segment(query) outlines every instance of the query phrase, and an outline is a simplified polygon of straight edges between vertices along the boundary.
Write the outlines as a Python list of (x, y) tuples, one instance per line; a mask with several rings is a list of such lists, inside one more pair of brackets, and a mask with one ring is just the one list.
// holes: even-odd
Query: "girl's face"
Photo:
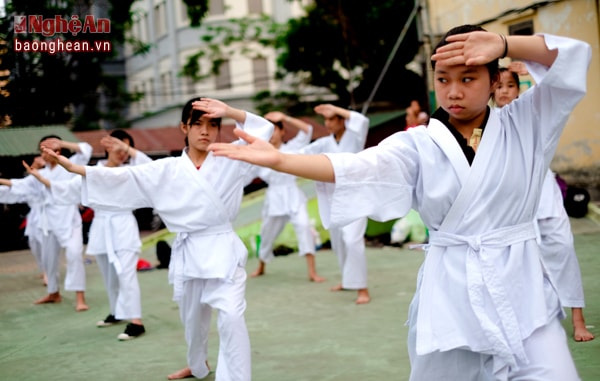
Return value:
[[(127, 151), (115, 150), (111, 150), (109, 151), (108, 152), (108, 159), (107, 157), (108, 162), (112, 164), (114, 166), (121, 166), (129, 157)], [(121, 141), (125, 142), (129, 147), (130, 143), (129, 139), (126, 138)]]
[(515, 82), (512, 74), (507, 71), (503, 71), (500, 75), (500, 80), (496, 89), (494, 93), (494, 101), (498, 107), (503, 107), (511, 102), (518, 97), (519, 93), (519, 84)]
[(184, 124), (181, 125), (181, 129), (187, 136), (189, 148), (201, 152), (206, 152), (209, 145), (216, 142), (219, 132), (219, 124), (213, 119), (204, 115), (192, 123)]
[(450, 123), (456, 127), (479, 127), (486, 115), (488, 101), (496, 86), (496, 82), (491, 80), (488, 69), (484, 65), (478, 66), (455, 65), (447, 66), (437, 64), (434, 73), (434, 86), (438, 103), (449, 115)]

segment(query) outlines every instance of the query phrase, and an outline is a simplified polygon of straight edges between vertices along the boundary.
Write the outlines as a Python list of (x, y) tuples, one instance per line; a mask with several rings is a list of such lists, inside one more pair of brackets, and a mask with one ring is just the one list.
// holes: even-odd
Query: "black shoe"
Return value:
[(114, 315), (110, 314), (103, 320), (99, 321), (96, 323), (97, 327), (106, 327), (114, 325), (122, 322), (122, 320), (116, 319)]
[(143, 325), (129, 323), (126, 328), (124, 332), (118, 335), (118, 339), (122, 341), (126, 340), (130, 340), (136, 338), (145, 333), (145, 329)]

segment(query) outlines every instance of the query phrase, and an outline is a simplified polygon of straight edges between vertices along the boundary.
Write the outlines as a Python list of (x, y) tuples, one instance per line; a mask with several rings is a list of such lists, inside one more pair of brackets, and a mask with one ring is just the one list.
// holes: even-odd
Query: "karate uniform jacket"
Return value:
[[(296, 176), (276, 171), (263, 167), (256, 167), (256, 176), (259, 177), (269, 185), (265, 194), (265, 199), (262, 211), (263, 219), (272, 216), (287, 216), (295, 214), (307, 201), (305, 194), (301, 191), (296, 182)], [(299, 130), (296, 136), (280, 146), (280, 151), (286, 153), (295, 153), (310, 143), (313, 128), (311, 125), (309, 133)]]
[(416, 325), (416, 351), (418, 355), (458, 348), (494, 355), (494, 367), (515, 366), (517, 358), (527, 362), (522, 343), (532, 333), (562, 312), (555, 290), (544, 275), (533, 221), (538, 207), (542, 184), (562, 131), (572, 110), (586, 92), (586, 78), (591, 52), (588, 43), (545, 34), (546, 45), (551, 49), (558, 49), (558, 56), (550, 69), (537, 63), (525, 62), (537, 84), (497, 113), (491, 112), (471, 167), (458, 143), (446, 126), (433, 118), (429, 124), (391, 135), (377, 146), (356, 154), (328, 154), (335, 172), (336, 184), (318, 183), (319, 208), (324, 225), (343, 225), (362, 215), (383, 221), (403, 216), (412, 208), (418, 211), (430, 232), (430, 239), (411, 309), (410, 326)]
[[(201, 167), (197, 169), (184, 150), (181, 156), (164, 158), (143, 165), (117, 168), (87, 167), (82, 192), (84, 205), (94, 208), (100, 206), (108, 210), (134, 209), (151, 206), (158, 213), (168, 230), (177, 234), (172, 247), (172, 254), (169, 270), (169, 281), (174, 284), (174, 299), (179, 300), (184, 280), (196, 278), (206, 279), (213, 278), (232, 279), (238, 266), (244, 267), (247, 259), (247, 249), (233, 229), (232, 224), (238, 213), (242, 199), (245, 176), (251, 165), (243, 162), (215, 156), (210, 152)], [(237, 125), (250, 134), (269, 141), (274, 126), (264, 119), (247, 112), (244, 125)], [(246, 144), (239, 140), (233, 144)]]
[[(106, 254), (110, 263), (115, 267), (115, 271), (120, 275), (122, 267), (115, 252), (125, 250), (140, 252), (142, 244), (139, 235), (139, 228), (132, 209), (126, 207), (119, 210), (108, 210), (99, 205), (94, 210), (94, 218), (90, 226), (88, 243), (86, 249), (86, 254), (93, 255)], [(53, 198), (77, 204), (82, 202), (82, 176), (77, 176), (69, 181), (62, 181), (52, 182), (50, 188)], [(150, 162), (153, 160), (142, 152), (138, 151), (135, 158), (131, 157), (128, 165), (134, 166)], [(100, 160), (96, 166), (105, 167), (106, 160)]]
[[(40, 182), (34, 177), (30, 175), (22, 179), (17, 179), (13, 180), (12, 192), (17, 195), (21, 195), (30, 199), (37, 199), (42, 201), (39, 207), (39, 217), (33, 220), (30, 229), (39, 228), (45, 235), (49, 232), (55, 234), (61, 245), (66, 245), (72, 235), (72, 229), (77, 228), (81, 225), (81, 216), (79, 212), (79, 203), (68, 200), (54, 198), (49, 190)], [(53, 168), (47, 166), (39, 170), (40, 174), (51, 182), (56, 182), (71, 180), (75, 175), (67, 171), (62, 166), (57, 165)], [(71, 162), (78, 165), (86, 165), (90, 160), (92, 153), (92, 146), (84, 142), (78, 143), (80, 151), (70, 157)]]

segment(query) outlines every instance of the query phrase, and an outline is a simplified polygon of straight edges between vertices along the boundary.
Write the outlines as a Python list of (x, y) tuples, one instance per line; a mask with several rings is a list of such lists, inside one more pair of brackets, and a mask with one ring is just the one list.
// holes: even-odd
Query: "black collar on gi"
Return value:
[[(444, 110), (440, 107), (433, 113), (431, 117), (436, 119), (443, 123), (449, 130), (455, 138), (460, 146), (468, 161), (469, 165), (471, 165), (473, 161), (475, 155), (475, 151), (468, 144), (468, 140), (462, 136), (462, 135), (449, 121), (449, 114)], [(482, 131), (482, 135), (483, 135), (490, 113), (490, 108), (487, 106), (486, 115), (480, 127), (479, 127)]]

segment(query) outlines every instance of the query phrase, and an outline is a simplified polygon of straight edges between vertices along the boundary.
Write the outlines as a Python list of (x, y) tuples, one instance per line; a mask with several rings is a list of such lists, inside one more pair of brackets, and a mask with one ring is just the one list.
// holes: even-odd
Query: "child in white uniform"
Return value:
[(273, 125), (264, 119), (248, 112), (233, 108), (218, 100), (207, 98), (194, 98), (183, 107), (180, 127), (186, 136), (187, 146), (180, 157), (169, 157), (138, 166), (111, 168), (74, 166), (61, 156), (59, 162), (69, 170), (84, 176), (83, 187), (84, 204), (93, 208), (96, 204), (111, 209), (151, 207), (157, 212), (169, 230), (176, 233), (169, 269), (169, 280), (174, 286), (174, 298), (178, 303), (188, 346), (187, 367), (169, 375), (168, 379), (180, 379), (190, 377), (205, 378), (209, 372), (207, 361), (207, 345), (212, 310), (217, 308), (220, 343), (216, 376), (217, 381), (242, 381), (251, 379), (251, 362), (250, 343), (244, 317), (246, 305), (245, 297), (247, 249), (231, 226), (238, 213), (242, 200), (245, 175), (250, 168), (249, 164), (216, 157), (207, 151), (208, 146), (219, 138), (221, 118), (233, 118), (239, 128), (267, 140), (272, 136)]
[[(255, 277), (264, 275), (267, 263), (274, 259), (273, 246), (276, 239), (282, 231), (288, 221), (292, 223), (295, 231), (298, 243), (298, 254), (306, 258), (309, 280), (316, 282), (322, 282), (326, 279), (317, 274), (315, 259), (315, 242), (313, 237), (306, 203), (307, 199), (296, 183), (296, 177), (291, 175), (275, 171), (262, 167), (256, 167), (256, 177), (259, 177), (268, 184), (262, 214), (262, 222), (260, 231), (259, 266), (250, 276)], [(291, 117), (277, 111), (266, 113), (265, 118), (273, 123), (275, 127), (270, 143), (283, 152), (296, 152), (311, 142), (313, 127), (299, 119)], [(298, 129), (296, 136), (284, 143), (283, 138), (285, 132), (283, 121)]]
[[(581, 273), (573, 242), (573, 237), (569, 217), (564, 207), (563, 198), (554, 173), (548, 170), (543, 186), (536, 218), (540, 232), (540, 240), (542, 259), (551, 279), (556, 286), (562, 305), (571, 308), (571, 319), (573, 327), (573, 336), (576, 341), (589, 341), (594, 339), (594, 335), (586, 327), (583, 311), (585, 304)], [(520, 86), (519, 74), (517, 70), (522, 72), (521, 62), (514, 62), (507, 68), (500, 68), (500, 81), (493, 98), (497, 111), (518, 98)]]
[[(578, 376), (559, 319), (564, 317), (557, 294), (543, 270), (534, 221), (543, 181), (568, 116), (586, 91), (586, 77), (592, 49), (584, 42), (552, 35), (506, 36), (488, 32), (477, 26), (463, 25), (449, 31), (436, 48), (432, 57), (437, 102), (441, 107), (432, 115), (429, 124), (393, 134), (377, 146), (356, 154), (294, 155), (280, 153), (265, 142), (235, 131), (251, 145), (242, 147), (215, 143), (209, 149), (217, 155), (246, 161), (322, 182), (318, 193), (323, 223), (341, 225), (362, 215), (385, 221), (405, 215), (411, 207), (419, 212), (430, 233), (425, 260), (418, 277), (417, 289), (410, 309), (408, 343), (411, 365), (411, 380), (426, 381), (451, 380), (513, 380), (548, 381), (577, 380)], [(537, 85), (498, 114), (490, 110), (488, 102), (498, 82), (498, 56), (524, 60)]]
[[(59, 291), (60, 266), (60, 253), (64, 248), (66, 260), (65, 290), (76, 292), (76, 311), (85, 311), (89, 308), (85, 301), (85, 271), (83, 257), (83, 241), (81, 217), (78, 203), (71, 203), (56, 199), (51, 196), (45, 186), (32, 176), (28, 176), (22, 179), (11, 179), (11, 192), (17, 195), (42, 199), (45, 201), (38, 222), (38, 228), (43, 232), (42, 253), (42, 258), (47, 276), (47, 295), (34, 302), (35, 304), (52, 303), (58, 303), (63, 301)], [(51, 181), (63, 181), (71, 179), (74, 175), (68, 172), (58, 164), (46, 148), (58, 155), (63, 149), (75, 152), (71, 159), (74, 163), (83, 165), (87, 164), (92, 154), (92, 147), (87, 143), (66, 142), (53, 135), (42, 138), (39, 145), (46, 166), (39, 170), (40, 174)]]
[[(142, 321), (141, 294), (137, 274), (137, 264), (141, 247), (138, 224), (132, 210), (126, 209), (119, 211), (106, 210), (99, 206), (94, 209), (94, 218), (90, 227), (89, 240), (86, 250), (87, 254), (95, 257), (103, 278), (109, 301), (109, 315), (103, 320), (97, 322), (97, 327), (107, 327), (127, 320), (131, 321), (127, 326), (124, 332), (118, 335), (118, 340), (129, 340), (140, 336), (146, 331)], [(139, 165), (153, 161), (148, 156), (134, 148), (133, 138), (126, 132), (122, 130), (113, 130), (110, 135), (102, 138), (101, 142), (107, 152), (107, 158), (99, 161), (96, 165), (106, 167), (120, 167), (129, 159), (129, 165)], [(26, 167), (28, 171), (46, 186), (52, 193), (53, 198), (74, 203), (81, 203), (82, 177), (77, 176), (68, 181), (50, 181), (31, 168)]]
[[(339, 291), (344, 289), (357, 290), (356, 304), (365, 304), (370, 302), (371, 298), (368, 290), (367, 271), (364, 236), (367, 225), (367, 217), (361, 216), (341, 226), (329, 227), (331, 246), (337, 257), (341, 273), (341, 283), (333, 287), (331, 291)], [(348, 152), (355, 153), (364, 149), (369, 127), (369, 120), (360, 113), (329, 104), (322, 104), (315, 107), (315, 112), (323, 116), (325, 120), (325, 125), (331, 135), (319, 138), (304, 148), (300, 152), (307, 154)]]

